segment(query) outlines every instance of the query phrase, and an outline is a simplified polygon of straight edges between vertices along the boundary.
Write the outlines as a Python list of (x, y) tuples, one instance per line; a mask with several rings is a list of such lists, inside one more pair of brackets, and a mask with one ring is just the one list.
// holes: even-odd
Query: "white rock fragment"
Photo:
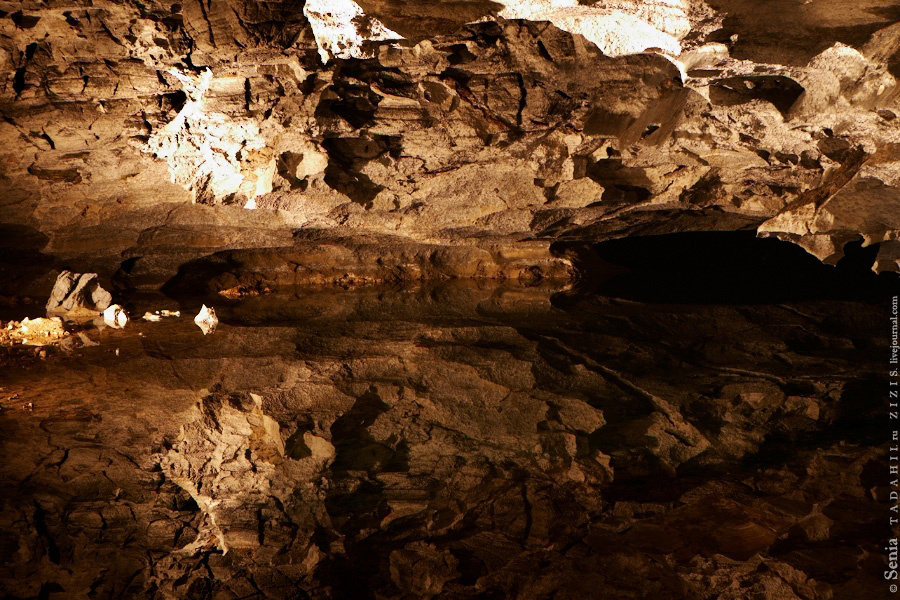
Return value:
[(159, 314), (163, 317), (180, 317), (181, 315), (180, 311), (171, 311), (164, 309), (159, 312)]
[(157, 322), (161, 320), (161, 316), (156, 314), (153, 314), (149, 312), (146, 312), (141, 319), (152, 322)]
[(128, 315), (122, 306), (117, 304), (113, 304), (106, 309), (103, 314), (104, 323), (109, 326), (117, 329), (125, 327), (128, 321)]
[(204, 304), (199, 312), (194, 319), (195, 324), (201, 329), (204, 335), (214, 332), (218, 323), (218, 320), (214, 308), (208, 307)]

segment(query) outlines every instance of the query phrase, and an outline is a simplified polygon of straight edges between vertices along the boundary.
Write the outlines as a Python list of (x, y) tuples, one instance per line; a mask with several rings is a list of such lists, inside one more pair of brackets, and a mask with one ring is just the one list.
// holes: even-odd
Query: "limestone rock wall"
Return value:
[[(223, 249), (285, 247), (298, 230), (350, 239), (378, 232), (424, 244), (467, 245), (490, 237), (512, 246), (525, 239), (550, 241), (594, 241), (646, 232), (750, 228), (797, 243), (827, 263), (840, 259), (845, 242), (863, 237), (866, 244), (881, 243), (877, 270), (897, 270), (900, 186), (900, 49), (895, 2), (856, 3), (849, 13), (841, 1), (763, 2), (757, 10), (737, 0), (451, 2), (198, 0), (182, 2), (0, 2), (0, 186), (0, 226), (10, 247), (25, 246), (41, 266), (65, 262), (78, 269), (133, 275), (133, 285), (159, 286), (186, 262)], [(161, 232), (170, 237), (167, 246), (149, 242)]]

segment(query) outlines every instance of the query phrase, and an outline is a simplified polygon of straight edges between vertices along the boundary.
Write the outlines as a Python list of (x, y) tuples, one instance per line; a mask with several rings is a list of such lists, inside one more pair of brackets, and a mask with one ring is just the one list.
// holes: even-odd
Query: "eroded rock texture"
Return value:
[[(0, 93), (4, 244), (27, 252), (32, 271), (11, 284), (5, 295), (43, 292), (54, 266), (116, 274), (125, 287), (156, 287), (174, 275), (180, 265), (222, 250), (265, 248), (277, 255), (309, 252), (305, 239), (326, 237), (353, 252), (372, 232), (393, 237), (420, 258), (396, 259), (394, 276), (438, 246), (515, 249), (526, 240), (536, 266), (553, 261), (548, 244), (560, 240), (593, 241), (652, 232), (749, 229), (795, 242), (826, 262), (837, 262), (849, 240), (881, 245), (876, 270), (897, 270), (900, 127), (897, 5), (894, 1), (845, 3), (831, 0), (763, 2), (680, 0), (451, 2), (192, 0), (185, 2), (53, 2), (0, 2)], [(338, 264), (346, 276), (370, 277)], [(334, 278), (327, 267), (312, 280)], [(285, 255), (272, 270), (293, 264)], [(498, 261), (481, 258), (487, 271)]]
[(880, 308), (842, 301), (736, 306), (657, 306), (629, 301), (552, 296), (554, 289), (453, 282), (436, 287), (268, 295), (219, 305), (222, 325), (206, 337), (188, 319), (138, 323), (92, 336), (100, 343), (70, 356), (58, 352), (7, 377), (3, 399), (0, 478), (18, 493), (2, 495), (0, 582), (11, 597), (284, 598), (717, 598), (850, 599), (882, 597), (885, 467), (879, 391), (887, 386), (877, 362), (887, 338)]
[[(121, 330), (79, 330), (66, 346), (0, 348), (0, 595), (16, 598), (633, 598), (857, 600), (883, 594), (885, 508), (883, 400), (887, 335), (884, 293), (897, 279), (852, 270), (900, 271), (900, 2), (894, 0), (201, 0), (0, 0), (0, 307), (16, 313), (43, 306), (60, 272), (89, 273), (134, 315), (177, 305), (185, 319), (134, 320)], [(697, 232), (715, 232), (800, 253), (810, 264), (693, 237), (692, 248), (666, 243)], [(190, 320), (203, 303), (217, 310), (220, 327), (203, 333)]]

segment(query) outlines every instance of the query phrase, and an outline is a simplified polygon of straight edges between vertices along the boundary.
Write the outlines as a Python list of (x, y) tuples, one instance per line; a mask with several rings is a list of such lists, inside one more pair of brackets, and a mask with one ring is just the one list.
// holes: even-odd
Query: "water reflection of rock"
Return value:
[(868, 420), (878, 408), (878, 350), (884, 331), (878, 306), (833, 302), (754, 306), (654, 306), (622, 301), (553, 298), (553, 290), (457, 282), (435, 287), (267, 295), (216, 305), (221, 322), (215, 336), (204, 336), (188, 321), (135, 322), (123, 331), (102, 331), (101, 345), (8, 374), (5, 392), (35, 403), (33, 413), (7, 409), (0, 417), (3, 486), (18, 492), (2, 499), (0, 559), (3, 586), (14, 596), (97, 596), (221, 598), (512, 597), (748, 597), (753, 594), (787, 598), (874, 597), (879, 570), (876, 528), (883, 513), (870, 494), (880, 438)]

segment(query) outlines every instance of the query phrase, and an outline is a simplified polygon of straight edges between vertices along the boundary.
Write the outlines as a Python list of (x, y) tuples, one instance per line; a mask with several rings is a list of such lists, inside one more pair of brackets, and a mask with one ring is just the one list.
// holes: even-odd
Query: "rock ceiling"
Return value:
[(414, 2), (410, 0), (325, 1), (189, 0), (185, 2), (89, 0), (0, 2), (0, 129), (1, 227), (9, 244), (106, 274), (127, 271), (137, 284), (166, 281), (180, 264), (225, 248), (298, 248), (311, 238), (336, 239), (356, 253), (358, 240), (379, 235), (386, 245), (474, 247), (496, 257), (523, 244), (548, 254), (553, 241), (595, 241), (642, 233), (745, 229), (793, 241), (824, 261), (835, 263), (850, 240), (881, 244), (875, 269), (897, 271), (900, 258), (900, 87), (900, 2), (710, 0), (559, 0)]

